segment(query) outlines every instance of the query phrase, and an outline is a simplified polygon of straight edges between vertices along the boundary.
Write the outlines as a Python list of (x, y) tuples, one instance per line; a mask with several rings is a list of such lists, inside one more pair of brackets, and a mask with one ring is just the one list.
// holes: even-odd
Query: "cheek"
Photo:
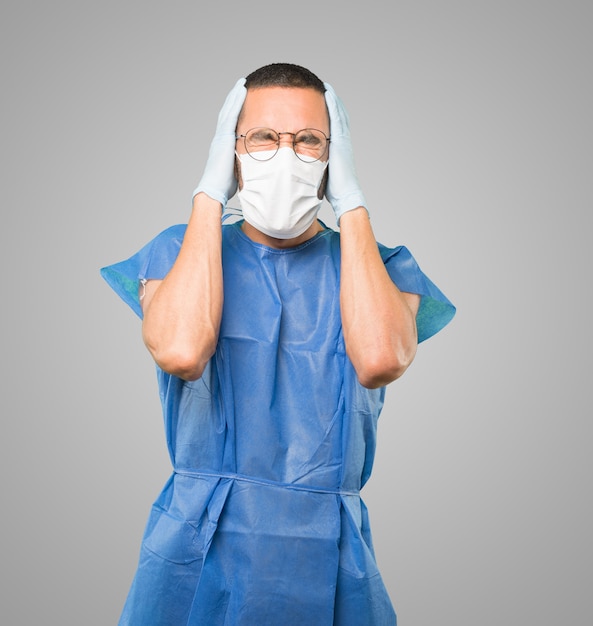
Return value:
[(328, 174), (328, 167), (326, 167), (317, 193), (318, 199), (322, 200), (324, 196), (325, 192)]
[(241, 191), (243, 187), (243, 183), (241, 175), (240, 163), (236, 156), (235, 155), (234, 170), (235, 176), (238, 182), (238, 187)]

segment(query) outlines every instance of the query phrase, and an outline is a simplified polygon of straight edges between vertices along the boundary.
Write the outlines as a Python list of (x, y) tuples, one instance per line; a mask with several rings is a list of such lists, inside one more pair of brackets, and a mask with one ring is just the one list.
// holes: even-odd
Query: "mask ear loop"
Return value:
[(141, 302), (144, 298), (146, 294), (146, 286), (147, 280), (144, 278), (140, 279), (140, 281), (142, 287), (142, 291), (139, 295), (139, 299)]
[(226, 207), (222, 214), (221, 219), (222, 225), (230, 219), (235, 218), (233, 221), (237, 221), (243, 218), (243, 213), (240, 208), (230, 207)]

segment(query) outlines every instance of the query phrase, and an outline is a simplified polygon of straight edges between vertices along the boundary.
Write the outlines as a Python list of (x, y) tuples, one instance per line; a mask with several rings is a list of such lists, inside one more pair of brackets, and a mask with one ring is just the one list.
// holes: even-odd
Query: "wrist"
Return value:
[(211, 197), (204, 192), (201, 191), (194, 195), (192, 202), (192, 212), (203, 212), (209, 214), (214, 215), (218, 218), (220, 218), (222, 214), (222, 206), (221, 202)]
[(342, 225), (346, 223), (350, 223), (354, 224), (362, 222), (370, 222), (370, 217), (368, 211), (365, 207), (361, 205), (343, 212), (339, 217), (340, 225)]
[(339, 226), (343, 217), (343, 216), (353, 214), (357, 216), (361, 216), (369, 221), (370, 217), (370, 214), (362, 197), (353, 197), (350, 202), (341, 202), (338, 206), (333, 209)]

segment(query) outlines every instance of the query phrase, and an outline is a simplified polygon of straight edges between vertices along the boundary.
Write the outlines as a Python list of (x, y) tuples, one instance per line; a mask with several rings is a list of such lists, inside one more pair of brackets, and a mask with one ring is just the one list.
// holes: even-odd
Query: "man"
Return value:
[[(397, 620), (375, 562), (367, 514), (359, 492), (371, 473), (378, 420), (386, 385), (403, 374), (415, 356), (417, 344), (442, 328), (454, 315), (454, 306), (421, 271), (406, 248), (387, 248), (376, 242), (355, 170), (346, 111), (331, 87), (305, 68), (279, 62), (260, 68), (235, 84), (221, 109), (206, 168), (194, 195), (189, 224), (168, 228), (129, 260), (102, 269), (103, 276), (142, 319), (143, 338), (156, 363), (168, 443), (174, 472), (154, 505), (144, 536), (138, 570), (119, 624), (150, 626), (205, 625), (392, 625)], [(222, 227), (221, 216), (237, 189), (243, 219)], [(316, 218), (324, 195), (334, 210), (340, 232), (327, 228)]]

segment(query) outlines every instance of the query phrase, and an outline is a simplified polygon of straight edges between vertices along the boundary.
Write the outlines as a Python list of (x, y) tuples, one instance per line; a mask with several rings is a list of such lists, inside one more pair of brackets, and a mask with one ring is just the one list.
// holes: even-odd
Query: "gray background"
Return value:
[(280, 60), (304, 64), (333, 85), (349, 110), (358, 171), (378, 240), (390, 245), (407, 244), (426, 272), (458, 306), (457, 316), (445, 330), (422, 346), (408, 374), (388, 388), (374, 475), (363, 494), (370, 511), (378, 559), (403, 626), (576, 625), (593, 623), (592, 590), (591, 424), (590, 223), (585, 217), (592, 207), (592, 165), (591, 4), (586, 1), (383, 1), (248, 2), (47, 2), (3, 2), (0, 23), (2, 78), (2, 414), (0, 440), (2, 469), (1, 624), (13, 625), (107, 626), (116, 622), (130, 584), (148, 511), (169, 473), (153, 364), (141, 341), (139, 322), (99, 277), (99, 267), (126, 258), (165, 227), (188, 220), (191, 193), (201, 174), (220, 105), (237, 78), (264, 64)]

